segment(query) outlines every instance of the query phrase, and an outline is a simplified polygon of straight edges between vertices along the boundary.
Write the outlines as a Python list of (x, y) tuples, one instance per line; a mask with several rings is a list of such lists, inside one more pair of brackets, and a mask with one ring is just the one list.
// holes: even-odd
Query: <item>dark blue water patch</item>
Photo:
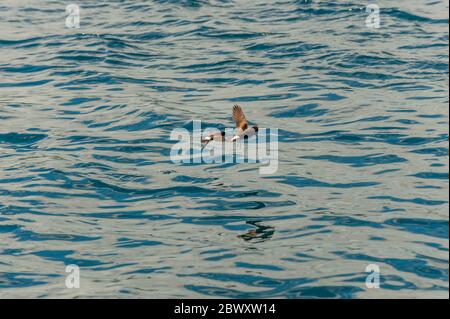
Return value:
[(335, 225), (337, 226), (358, 227), (368, 227), (375, 228), (379, 229), (384, 228), (382, 224), (375, 222), (368, 221), (354, 218), (349, 216), (322, 216), (320, 217), (312, 218), (313, 221), (319, 221), (332, 222), (334, 226)]
[(106, 132), (113, 131), (127, 131), (131, 132), (142, 131), (146, 131), (158, 128), (170, 128), (174, 129), (182, 126), (182, 122), (179, 120), (171, 118), (169, 115), (163, 114), (158, 114), (151, 112), (146, 112), (139, 115), (139, 120), (133, 123), (128, 124), (118, 125), (105, 129)]
[(402, 170), (400, 169), (387, 169), (385, 170), (384, 170), (373, 173), (375, 175), (382, 175), (384, 174), (396, 172)]
[(133, 271), (123, 273), (123, 275), (140, 274), (147, 274), (158, 273), (162, 273), (165, 271), (163, 270), (168, 270), (172, 268), (167, 266), (166, 267), (152, 268), (144, 268)]
[(377, 236), (369, 236), (369, 240), (374, 241), (386, 241), (386, 238)]
[(437, 147), (435, 148), (427, 148), (419, 149), (411, 151), (413, 153), (419, 154), (432, 155), (438, 157), (447, 156), (449, 155), (449, 151), (448, 148), (441, 147)]
[(410, 125), (420, 124), (420, 122), (414, 120), (408, 119), (399, 119), (394, 121), (397, 122), (401, 124)]
[(16, 230), (20, 229), (20, 226), (18, 225), (0, 225), (0, 233), (8, 233), (15, 232)]
[[(382, 274), (380, 277), (380, 288), (384, 289), (397, 291), (407, 289), (417, 289), (417, 287), (414, 283), (410, 282), (399, 276), (395, 275), (390, 275)], [(367, 275), (362, 275), (349, 279), (344, 279), (343, 282), (350, 282), (357, 283), (362, 286), (366, 284)]]
[(0, 225), (0, 233), (13, 233), (16, 240), (19, 241), (33, 241), (37, 242), (42, 241), (66, 241), (71, 242), (92, 241), (100, 239), (102, 237), (93, 237), (80, 235), (58, 234), (55, 233), (53, 234), (50, 233), (44, 234), (37, 233), (30, 230), (23, 229), (23, 227), (19, 225)]
[(43, 71), (51, 69), (57, 68), (56, 66), (46, 65), (21, 65), (19, 66), (12, 66), (0, 67), (0, 72), (17, 73), (34, 73)]
[(429, 265), (427, 261), (422, 259), (411, 259), (389, 258), (383, 258), (375, 257), (360, 253), (349, 253), (340, 251), (334, 253), (346, 259), (362, 261), (366, 261), (372, 263), (387, 264), (399, 271), (408, 273), (412, 273), (418, 276), (425, 278), (437, 279), (447, 281), (448, 279), (448, 267), (444, 268), (440, 268)]
[(445, 247), (442, 245), (438, 243), (431, 242), (415, 241), (415, 243), (419, 243), (429, 247), (431, 247), (440, 251), (448, 252), (449, 250), (449, 248)]
[(267, 208), (283, 207), (296, 205), (296, 203), (292, 201), (253, 201), (249, 200), (243, 201), (228, 201), (217, 199), (209, 200), (199, 201), (199, 204), (209, 204), (209, 205), (192, 208), (190, 209), (195, 210), (199, 209), (209, 211), (224, 211), (231, 210), (229, 211), (242, 210), (257, 210)]
[(70, 61), (76, 62), (80, 64), (84, 62), (94, 63), (98, 63), (103, 61), (105, 57), (105, 52), (101, 50), (60, 50), (55, 57), (55, 59), (65, 60)]
[(295, 256), (295, 258), (287, 257), (289, 258), (282, 258), (282, 260), (290, 262), (301, 263), (309, 262), (310, 261), (314, 260), (331, 261), (331, 259), (322, 257), (314, 256), (304, 253), (296, 253)]
[(174, 220), (177, 218), (168, 214), (149, 214), (145, 211), (137, 210), (131, 210), (127, 211), (106, 212), (92, 213), (83, 213), (82, 216), (91, 218), (100, 219), (115, 219), (113, 220), (128, 219), (144, 220), (153, 221)]
[[(336, 13), (346, 13), (353, 10), (358, 11), (358, 10), (362, 11), (360, 7), (351, 2), (330, 2), (322, 3), (323, 7), (317, 7), (316, 5), (317, 3), (313, 0), (308, 0), (304, 1), (294, 1), (293, 5), (297, 6), (294, 12), (296, 13), (305, 12), (315, 12), (320, 15), (321, 14), (326, 15)], [(315, 14), (310, 14), (313, 16)]]
[(442, 99), (442, 96), (432, 96), (434, 97), (428, 96), (412, 96), (414, 97), (409, 97), (405, 99), (408, 100), (418, 100), (420, 101), (425, 100)]
[[(103, 163), (93, 162), (78, 162), (71, 166), (69, 168), (86, 170), (89, 169), (93, 169), (104, 172), (111, 171), (115, 170), (110, 166)], [(62, 178), (66, 178), (64, 173), (61, 174), (65, 177)], [(50, 178), (50, 180), (54, 180), (56, 179)], [(51, 175), (51, 173), (50, 172), (47, 176)]]
[(383, 206), (382, 209), (378, 210), (373, 210), (368, 212), (386, 213), (401, 212), (403, 212), (407, 210), (403, 208), (392, 208), (388, 206)]
[[(130, 145), (131, 143), (127, 145), (101, 146), (94, 146), (92, 149), (102, 151), (108, 151), (127, 154), (132, 153), (154, 153), (160, 155), (169, 155), (169, 153), (165, 147), (150, 145)], [(107, 156), (104, 158), (115, 158), (112, 156)], [(144, 162), (149, 162), (148, 160)]]
[(186, 285), (185, 288), (206, 295), (212, 295), (224, 297), (240, 298), (244, 299), (251, 298), (269, 298), (279, 296), (285, 296), (286, 293), (300, 285), (304, 285), (316, 281), (316, 279), (299, 278), (285, 279), (278, 279), (262, 276), (221, 273), (197, 273), (188, 275), (184, 274), (179, 274), (178, 277), (195, 277), (224, 283), (236, 283), (256, 288), (264, 289), (263, 291), (251, 292), (239, 291), (220, 287), (193, 285)]
[(318, 91), (324, 89), (325, 87), (324, 85), (309, 83), (298, 82), (294, 83), (281, 83), (277, 82), (279, 83), (273, 83), (268, 85), (269, 88), (274, 88), (278, 89), (283, 88), (289, 88), (293, 90), (306, 91)]
[(249, 31), (245, 31), (241, 29), (239, 30), (220, 30), (210, 27), (203, 25), (192, 31), (191, 30), (191, 35), (196, 36), (215, 39), (225, 41), (230, 41), (247, 40), (261, 38), (267, 35), (262, 32)]
[(415, 186), (415, 188), (420, 189), (442, 189), (444, 188), (439, 186), (425, 185), (417, 185), (419, 186)]
[(185, 288), (207, 296), (219, 296), (223, 298), (243, 299), (256, 298), (275, 298), (280, 297), (297, 299), (300, 298), (334, 298), (338, 299), (347, 298), (353, 298), (356, 293), (363, 291), (361, 288), (353, 286), (306, 286), (305, 284), (313, 282), (316, 280), (296, 279), (288, 280), (278, 281), (280, 280), (272, 281), (279, 284), (278, 287), (264, 291), (252, 292), (248, 292), (227, 288), (210, 286), (190, 285), (186, 285)]
[(417, 117), (429, 119), (445, 118), (444, 117), (444, 115), (440, 114), (421, 114), (417, 115)]
[(257, 224), (262, 221), (267, 222), (272, 221), (296, 219), (304, 218), (306, 215), (298, 214), (292, 214), (290, 215), (265, 215), (261, 216), (241, 215), (216, 215), (199, 217), (195, 216), (188, 216), (178, 217), (182, 223), (199, 225), (220, 226), (224, 227), (231, 224), (244, 221), (250, 225), (253, 225), (261, 230), (262, 232), (271, 227), (263, 226)]
[(385, 221), (384, 224), (397, 228), (401, 230), (416, 234), (426, 235), (428, 236), (447, 239), (449, 238), (449, 222), (445, 220), (435, 220), (420, 218), (393, 218)]
[(297, 229), (283, 230), (279, 232), (282, 233), (295, 233), (302, 232), (310, 230), (314, 230), (321, 229), (327, 227), (324, 225), (308, 225)]
[(307, 52), (316, 49), (327, 48), (328, 46), (324, 44), (319, 44), (307, 43), (302, 41), (288, 42), (279, 43), (261, 42), (257, 41), (249, 44), (245, 46), (245, 49), (251, 51), (257, 51), (265, 53), (270, 57), (277, 57), (290, 56), (297, 53)]
[(269, 95), (253, 96), (242, 96), (234, 98), (228, 98), (227, 101), (235, 103), (249, 102), (260, 101), (268, 101), (281, 100), (285, 100), (297, 97), (299, 95), (291, 93), (286, 93), (288, 94), (273, 94)]
[[(239, 78), (233, 77), (226, 77), (220, 76), (222, 77), (209, 77), (193, 79), (191, 78), (175, 78), (175, 80), (179, 82), (190, 83), (197, 83), (200, 85), (204, 84), (223, 85), (231, 85), (235, 86), (240, 85), (247, 85), (251, 84), (256, 85), (263, 85), (267, 83), (274, 81), (272, 80), (258, 80), (254, 79), (252, 80), (246, 79), (244, 80)], [(185, 97), (198, 97), (198, 95), (186, 94)]]
[(5, 88), (22, 87), (26, 87), (41, 86), (53, 81), (54, 80), (39, 80), (35, 81), (31, 81), (13, 82), (6, 82), (0, 83), (0, 88)]
[(106, 271), (120, 268), (133, 266), (137, 264), (138, 263), (123, 263), (119, 264), (104, 266), (100, 266), (91, 268), (91, 270), (96, 271)]
[(432, 200), (421, 198), (417, 198), (407, 199), (390, 196), (371, 196), (366, 198), (369, 198), (367, 199), (387, 200), (395, 202), (404, 203), (412, 203), (420, 205), (431, 206), (435, 206), (442, 205), (448, 203), (448, 201), (436, 200)]
[(7, 248), (0, 251), (0, 254), (5, 255), (14, 256), (18, 256), (22, 254), (23, 253), (23, 249), (15, 249)]
[[(75, 193), (60, 192), (56, 191), (55, 192), (49, 191), (29, 191), (23, 190), (12, 191), (4, 190), (0, 189), (0, 195), (5, 196), (5, 197), (9, 196), (13, 198), (19, 198), (23, 201), (23, 198), (32, 197), (38, 197), (42, 198), (43, 197), (56, 199), (57, 198), (93, 198), (98, 199), (101, 194), (79, 193), (75, 194)], [(35, 184), (33, 185), (28, 185), (29, 188), (32, 188), (40, 186), (44, 187), (45, 186), (55, 187), (55, 185)], [(41, 211), (40, 215), (45, 215), (45, 213)], [(106, 199), (103, 196), (102, 199)], [(53, 215), (52, 213), (48, 215)], [(26, 212), (29, 213), (30, 211)]]
[(10, 133), (6, 133), (0, 134), (0, 143), (4, 143), (18, 145), (30, 145), (38, 142), (48, 137), (48, 135), (44, 134), (38, 134), (18, 133), (12, 132)]
[(45, 14), (46, 15), (53, 13), (58, 13), (60, 12), (58, 8), (41, 7), (25, 6), (27, 7), (22, 7), (18, 8), (19, 13), (20, 12), (35, 13), (40, 12)]
[(393, 90), (401, 93), (408, 92), (424, 91), (428, 92), (432, 90), (434, 88), (431, 86), (425, 85), (421, 85), (406, 83), (392, 83), (390, 84), (382, 85), (378, 88), (383, 89)]
[(327, 48), (327, 45), (310, 43), (299, 43), (301, 44), (291, 47), (289, 47), (264, 53), (267, 58), (277, 61), (281, 61), (284, 59), (289, 59), (302, 58), (313, 53), (325, 48)]
[(229, 223), (229, 224), (222, 226), (228, 230), (233, 231), (239, 231), (237, 232), (247, 231), (252, 228), (249, 224), (248, 222), (244, 223), (235, 224)]
[(23, 288), (35, 286), (48, 284), (47, 279), (58, 277), (58, 275), (52, 274), (43, 274), (24, 272), (0, 272), (0, 289), (15, 288)]
[(97, 260), (84, 259), (74, 258), (68, 256), (76, 252), (72, 250), (42, 250), (40, 251), (32, 252), (31, 254), (42, 258), (47, 260), (59, 262), (63, 263), (65, 265), (76, 265), (80, 267), (80, 268), (84, 267), (88, 268), (96, 266), (106, 265), (108, 263)]
[(370, 155), (356, 156), (339, 156), (331, 155), (309, 156), (305, 156), (299, 157), (304, 159), (319, 160), (328, 161), (330, 162), (349, 165), (353, 167), (361, 167), (379, 165), (383, 165), (396, 163), (407, 162), (407, 160), (396, 155), (392, 155), (388, 154), (387, 155), (381, 154), (368, 154)]
[(327, 109), (319, 108), (319, 105), (314, 103), (310, 103), (312, 104), (308, 104), (300, 106), (294, 109), (282, 111), (277, 111), (270, 114), (268, 115), (277, 118), (281, 118), (304, 117), (316, 117), (324, 115), (330, 110)]
[(448, 134), (442, 134), (436, 137), (411, 137), (404, 134), (392, 133), (359, 134), (350, 133), (347, 131), (338, 130), (340, 131), (332, 131), (315, 134), (301, 134), (301, 139), (296, 141), (306, 142), (310, 142), (331, 141), (343, 143), (350, 143), (357, 144), (370, 142), (377, 143), (384, 143), (402, 146), (411, 146), (409, 147), (437, 142), (443, 142), (448, 140)]
[(236, 70), (249, 69), (250, 70), (265, 67), (264, 63), (252, 61), (240, 61), (236, 59), (227, 59), (216, 62), (204, 63), (199, 63), (175, 67), (176, 70), (185, 70), (181, 72), (186, 74), (196, 73), (219, 72), (224, 72), (235, 73)]
[(198, 184), (196, 183), (202, 184), (206, 184), (211, 182), (217, 180), (217, 178), (206, 178), (196, 177), (184, 175), (179, 175), (173, 178), (172, 177), (172, 181), (177, 182), (187, 183)]
[(448, 180), (449, 178), (449, 173), (445, 173), (429, 172), (420, 172), (409, 176), (413, 176), (417, 178), (426, 179), (433, 179), (444, 180)]
[[(44, 206), (39, 203), (40, 202), (34, 201), (28, 201), (30, 204), (30, 206), (20, 206), (12, 205), (4, 206), (0, 204), (0, 214), (3, 215), (11, 215), (30, 214), (38, 216), (65, 216), (64, 214), (52, 213), (48, 213), (34, 209), (35, 208), (31, 209), (30, 207)], [(23, 199), (22, 198), (22, 202), (28, 202)], [(0, 191), (1, 193), (1, 188)]]
[[(417, 70), (426, 70), (431, 73), (431, 72), (437, 74), (442, 74), (443, 75), (448, 74), (449, 68), (449, 64), (441, 61), (434, 61), (427, 59), (425, 60), (418, 60), (413, 63), (412, 68), (416, 69)], [(444, 117), (442, 116), (437, 116), (440, 117)]]
[(429, 260), (435, 263), (438, 263), (444, 265), (448, 265), (449, 263), (448, 258), (446, 259), (438, 258), (430, 256), (429, 256), (422, 254), (416, 254), (416, 257), (420, 259), (424, 259)]
[[(209, 296), (213, 296), (217, 298), (218, 295), (221, 298), (238, 298), (238, 295), (242, 300), (246, 297), (242, 297), (242, 295), (246, 295), (241, 292), (241, 291), (233, 289), (201, 285), (189, 285), (189, 284), (184, 286), (184, 288), (188, 290), (193, 291), (202, 295)], [(246, 298), (247, 298), (251, 298), (254, 296), (250, 294), (248, 294)]]
[(363, 131), (403, 131), (401, 130), (405, 131), (410, 129), (405, 127), (386, 126), (371, 126), (373, 127), (369, 127), (361, 129)]
[(425, 49), (440, 48), (449, 46), (448, 45), (448, 43), (446, 43), (442, 42), (444, 43), (437, 43), (429, 44), (431, 43), (424, 44), (410, 45), (406, 45), (398, 47), (398, 49), (410, 50)]
[(355, 296), (358, 292), (362, 292), (365, 290), (357, 286), (343, 285), (338, 286), (326, 286), (306, 287), (302, 287), (291, 290), (287, 292), (287, 298), (298, 299), (298, 298), (315, 299), (346, 299), (355, 298)]
[(121, 248), (134, 248), (148, 246), (154, 246), (163, 245), (163, 243), (159, 241), (139, 240), (122, 237), (117, 239), (117, 243), (115, 245), (116, 247)]
[(225, 254), (214, 256), (203, 258), (204, 261), (221, 261), (227, 259), (235, 258), (237, 255), (235, 254), (227, 253)]
[(268, 179), (277, 179), (279, 183), (290, 185), (300, 188), (308, 187), (327, 188), (341, 188), (343, 189), (352, 188), (371, 187), (381, 184), (377, 182), (364, 182), (342, 183), (330, 183), (324, 182), (309, 178), (297, 176), (291, 176), (277, 176), (265, 177)]
[(223, 253), (231, 250), (229, 249), (223, 248), (225, 249), (214, 249), (205, 251), (200, 253), (200, 255), (206, 255), (219, 253)]
[[(149, 166), (154, 164), (155, 163), (145, 158), (132, 158), (124, 156), (112, 156), (100, 154), (93, 154), (92, 157), (93, 158), (99, 161), (121, 164), (133, 164), (137, 166)], [(96, 150), (101, 150), (105, 151), (109, 149), (114, 149), (114, 147), (95, 147)], [(162, 151), (162, 147), (160, 150)]]
[(101, 237), (93, 237), (80, 235), (62, 234), (52, 234), (48, 233), (46, 234), (38, 233), (28, 230), (24, 230), (21, 228), (14, 232), (16, 241), (31, 241), (35, 242), (46, 241), (57, 241), (74, 242), (89, 241), (93, 241), (101, 239)]
[(285, 269), (283, 268), (278, 266), (272, 265), (259, 264), (255, 264), (243, 262), (236, 262), (235, 265), (235, 267), (242, 268), (246, 268), (254, 270), (259, 270), (257, 269), (263, 270), (278, 271), (282, 271)]
[(420, 137), (412, 137), (406, 136), (402, 134), (381, 134), (365, 135), (349, 134), (337, 136), (334, 140), (338, 141), (355, 142), (361, 141), (370, 142), (382, 142), (397, 145), (411, 146), (418, 145), (426, 144), (434, 142), (439, 142), (447, 139), (447, 136), (436, 137), (432, 138)]
[(26, 38), (24, 39), (12, 40), (0, 39), (0, 47), (3, 46), (12, 46), (21, 47), (19, 46), (26, 44), (35, 43), (46, 42), (43, 40), (45, 40), (49, 37), (34, 37), (30, 38)]
[(76, 97), (78, 98), (73, 98), (66, 102), (61, 104), (63, 106), (71, 106), (84, 104), (90, 102), (94, 102), (99, 101), (102, 99), (98, 97)]
[(350, 52), (344, 56), (342, 61), (338, 62), (336, 65), (343, 68), (353, 68), (357, 67), (370, 68), (370, 67), (377, 68), (380, 66), (395, 66), (404, 65), (409, 62), (398, 58), (397, 58), (390, 54), (384, 53), (380, 53), (379, 55), (375, 55), (363, 54)]
[(68, 89), (77, 90), (93, 90), (103, 85), (119, 85), (121, 82), (109, 74), (98, 74), (90, 77), (83, 77), (78, 79), (74, 79), (67, 82), (60, 82), (53, 85), (57, 88), (64, 89), (70, 90)]
[(296, 132), (288, 131), (283, 129), (279, 129), (278, 132), (278, 138), (279, 142), (288, 143), (295, 143), (301, 141), (304, 135)]
[[(112, 198), (118, 201), (135, 201), (147, 199), (166, 198), (179, 196), (186, 197), (201, 197), (199, 198), (215, 197), (219, 195), (229, 197), (238, 197), (243, 196), (242, 192), (232, 191), (222, 192), (222, 191), (204, 187), (194, 186), (178, 186), (162, 188), (128, 188), (113, 184), (111, 181), (107, 181), (91, 178), (83, 178), (80, 180), (73, 180), (65, 176), (63, 183), (58, 184), (58, 187), (64, 189), (74, 189), (90, 191), (94, 191), (98, 196), (102, 194), (102, 198)], [(271, 197), (280, 195), (262, 191), (257, 194), (264, 194)], [(93, 194), (76, 194), (78, 196), (84, 196), (88, 197)], [(51, 193), (55, 196), (60, 194)], [(253, 197), (253, 192), (249, 194)], [(30, 195), (34, 192), (28, 192)], [(75, 194), (70, 194), (74, 196)]]
[[(382, 73), (379, 69), (378, 72), (354, 71), (340, 71), (334, 70), (327, 73), (330, 77), (334, 77), (338, 79), (344, 79), (348, 78), (353, 83), (357, 79), (368, 81), (372, 81), (374, 80), (386, 82), (401, 78), (401, 76), (387, 73)], [(362, 82), (358, 82), (358, 86), (366, 86), (367, 84)], [(345, 80), (341, 80), (339, 81), (345, 82)], [(367, 68), (367, 66), (364, 67)]]
[[(222, 191), (222, 195), (223, 193), (225, 198), (239, 198), (258, 197), (264, 197), (277, 198), (281, 196), (281, 194), (275, 192), (269, 191), (262, 189), (256, 189), (254, 190), (229, 191)], [(289, 202), (290, 205), (294, 202)]]
[(418, 111), (414, 109), (389, 109), (391, 110), (387, 110), (387, 112), (400, 113), (415, 113)]

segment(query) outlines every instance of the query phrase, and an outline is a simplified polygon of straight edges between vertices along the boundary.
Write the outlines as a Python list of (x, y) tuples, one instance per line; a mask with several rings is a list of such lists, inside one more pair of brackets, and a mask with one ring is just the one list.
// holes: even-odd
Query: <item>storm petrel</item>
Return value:
[(236, 135), (230, 140), (233, 142), (237, 141), (239, 139), (247, 139), (255, 135), (258, 131), (258, 127), (256, 126), (248, 127), (248, 123), (246, 118), (243, 112), (241, 107), (238, 105), (234, 105), (233, 110), (232, 116), (236, 124), (237, 131)]
[[(256, 126), (249, 127), (247, 120), (243, 112), (241, 107), (237, 105), (234, 105), (232, 113), (232, 116), (236, 124), (236, 130), (237, 128), (236, 134), (230, 141), (234, 142), (240, 139), (247, 139), (255, 135), (258, 131), (258, 127)], [(201, 143), (205, 143), (204, 147), (211, 141), (218, 141), (225, 142), (225, 132), (221, 131), (207, 136), (201, 139)]]

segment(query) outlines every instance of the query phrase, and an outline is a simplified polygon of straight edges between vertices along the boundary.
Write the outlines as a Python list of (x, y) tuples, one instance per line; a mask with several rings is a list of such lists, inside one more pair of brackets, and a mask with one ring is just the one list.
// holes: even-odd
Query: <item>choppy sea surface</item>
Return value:
[[(449, 79), (448, 1), (431, 0), (391, 1), (379, 0), (381, 25), (378, 29), (366, 27), (366, 4), (359, 1), (210, 1), (206, 0), (102, 1), (72, 1), (80, 6), (80, 29), (65, 27), (67, 1), (0, 1), (0, 298), (213, 298), (444, 298), (449, 296), (448, 98)], [(193, 120), (201, 120), (209, 126), (232, 126), (231, 107), (240, 103), (250, 121), (262, 127), (279, 129), (279, 168), (273, 175), (259, 175), (260, 164), (173, 164), (170, 158), (171, 132), (177, 128), (190, 128)], [(80, 289), (66, 289), (66, 265), (80, 266)], [(374, 264), (380, 268), (380, 288), (368, 289), (366, 266)]]

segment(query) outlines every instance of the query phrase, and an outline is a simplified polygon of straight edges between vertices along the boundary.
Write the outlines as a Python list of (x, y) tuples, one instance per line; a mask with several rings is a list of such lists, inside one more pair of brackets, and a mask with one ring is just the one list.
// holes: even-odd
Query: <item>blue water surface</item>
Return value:
[[(380, 8), (380, 28), (368, 28), (366, 6), (359, 1), (280, 0), (274, 1), (214, 0), (72, 1), (80, 6), (80, 28), (66, 28), (66, 1), (1, 1), (0, 6), (0, 298), (377, 298), (448, 298), (449, 223), (448, 170), (448, 0), (376, 1)], [(270, 175), (259, 174), (260, 163), (206, 164), (174, 164), (170, 157), (172, 130), (179, 128), (192, 129), (193, 120), (202, 120), (204, 127), (232, 127), (231, 110), (234, 103), (240, 103), (252, 125), (279, 130), (278, 170)], [(66, 265), (80, 266), (80, 289), (66, 289)], [(366, 266), (373, 264), (380, 268), (380, 289), (368, 289)]]

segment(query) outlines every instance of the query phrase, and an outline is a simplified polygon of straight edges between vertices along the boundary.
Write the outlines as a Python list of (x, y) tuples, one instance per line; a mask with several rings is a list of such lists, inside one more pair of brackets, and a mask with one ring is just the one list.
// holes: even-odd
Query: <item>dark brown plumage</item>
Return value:
[[(233, 105), (232, 116), (235, 122), (237, 130), (236, 134), (230, 141), (234, 142), (239, 139), (247, 139), (255, 135), (258, 131), (258, 126), (248, 127), (248, 123), (246, 118), (242, 109), (239, 105)], [(211, 141), (225, 141), (225, 132), (216, 133), (202, 138), (201, 143), (205, 143), (204, 147)]]
[(246, 130), (248, 126), (248, 123), (244, 114), (240, 106), (238, 105), (234, 105), (233, 109), (232, 116), (236, 124), (236, 128), (238, 129), (238, 134)]

